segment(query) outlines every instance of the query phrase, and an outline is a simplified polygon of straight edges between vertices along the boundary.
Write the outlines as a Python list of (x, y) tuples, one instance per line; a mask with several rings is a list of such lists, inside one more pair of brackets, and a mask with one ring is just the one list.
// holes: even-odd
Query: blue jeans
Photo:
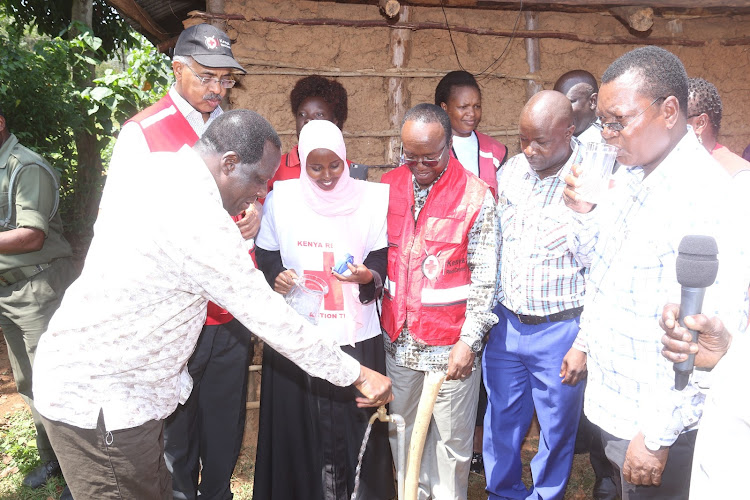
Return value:
[[(572, 464), (576, 434), (582, 404), (584, 383), (572, 386), (562, 384), (559, 374), (563, 359), (578, 333), (579, 318), (537, 325), (525, 325), (501, 304), (494, 309), (501, 321), (491, 330), (482, 361), (483, 375), (488, 397), (488, 406), (484, 423), (483, 453), (489, 499), (562, 499)], [(530, 490), (522, 483), (520, 450), (535, 410), (540, 426), (540, 435), (538, 452), (531, 462), (533, 485)]]

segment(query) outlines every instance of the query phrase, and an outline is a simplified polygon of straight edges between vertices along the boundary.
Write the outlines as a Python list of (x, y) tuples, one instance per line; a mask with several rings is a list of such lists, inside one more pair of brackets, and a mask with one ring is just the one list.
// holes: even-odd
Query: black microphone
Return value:
[[(719, 264), (717, 258), (718, 248), (715, 240), (712, 236), (696, 235), (683, 236), (678, 248), (678, 255), (676, 261), (676, 272), (677, 280), (681, 286), (681, 299), (679, 317), (680, 326), (685, 327), (684, 318), (701, 313), (706, 288), (713, 284), (716, 278)], [(682, 391), (687, 385), (694, 366), (695, 354), (690, 354), (687, 360), (674, 364), (675, 376), (675, 388)], [(692, 335), (692, 341), (697, 342), (698, 332), (689, 330)]]

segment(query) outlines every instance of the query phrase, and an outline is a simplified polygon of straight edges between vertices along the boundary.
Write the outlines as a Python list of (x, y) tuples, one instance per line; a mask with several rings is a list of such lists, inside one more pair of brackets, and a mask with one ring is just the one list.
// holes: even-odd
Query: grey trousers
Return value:
[(114, 431), (106, 431), (103, 415), (100, 411), (96, 429), (84, 429), (41, 417), (62, 468), (64, 476), (74, 498), (79, 499), (116, 500), (172, 500), (171, 478), (163, 456), (163, 420), (150, 421), (133, 428)]
[[(481, 375), (481, 371), (477, 370), (464, 380), (453, 380), (443, 382), (436, 401), (426, 440), (420, 470), (418, 499), (423, 500), (429, 499), (442, 500), (447, 499), (467, 500), (468, 482)], [(402, 415), (406, 424), (406, 441), (407, 455), (420, 397), (427, 372), (413, 370), (408, 368), (397, 366), (392, 356), (386, 354), (386, 373), (392, 379), (394, 400), (390, 404), (390, 413)], [(396, 428), (392, 423), (389, 427), (389, 436), (394, 462), (398, 461)]]
[(65, 291), (73, 279), (75, 271), (69, 259), (65, 258), (56, 261), (48, 268), (38, 274), (8, 286), (0, 286), (0, 325), (8, 348), (9, 358), (18, 392), (31, 409), (37, 433), (37, 448), (42, 462), (47, 462), (56, 458), (33, 402), (32, 389), (32, 367), (38, 342), (48, 326), (50, 319), (59, 306)]
[(612, 464), (615, 470), (614, 478), (621, 492), (621, 500), (639, 500), (643, 499), (668, 500), (688, 500), (693, 454), (695, 445), (696, 431), (681, 434), (677, 440), (670, 448), (666, 465), (662, 475), (662, 481), (660, 486), (637, 486), (625, 481), (621, 470), (625, 461), (625, 457), (630, 441), (618, 438), (602, 430), (601, 431), (605, 454)]

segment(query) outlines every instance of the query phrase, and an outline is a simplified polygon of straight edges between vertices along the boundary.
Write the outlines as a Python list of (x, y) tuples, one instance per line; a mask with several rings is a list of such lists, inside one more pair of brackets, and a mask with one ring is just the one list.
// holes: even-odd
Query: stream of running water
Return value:
[(360, 477), (361, 468), (362, 464), (363, 456), (365, 452), (369, 438), (373, 422), (371, 420), (366, 429), (361, 447), (358, 456), (358, 461), (357, 466), (355, 471), (355, 475), (354, 488), (351, 496), (351, 500), (356, 500)]

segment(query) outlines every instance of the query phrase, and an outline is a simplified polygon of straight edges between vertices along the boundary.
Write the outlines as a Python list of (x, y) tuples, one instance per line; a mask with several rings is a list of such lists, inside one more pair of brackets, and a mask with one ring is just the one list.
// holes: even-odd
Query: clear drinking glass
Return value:
[(320, 310), (324, 297), (328, 292), (328, 284), (322, 279), (313, 275), (304, 274), (295, 279), (295, 286), (286, 294), (285, 299), (288, 304), (297, 312), (314, 325), (318, 325), (318, 318)]
[(575, 190), (582, 200), (592, 203), (599, 203), (609, 187), (609, 180), (612, 174), (613, 166), (616, 159), (618, 148), (604, 143), (591, 142), (583, 145), (583, 156), (581, 164), (581, 172), (579, 176), (580, 186)]

